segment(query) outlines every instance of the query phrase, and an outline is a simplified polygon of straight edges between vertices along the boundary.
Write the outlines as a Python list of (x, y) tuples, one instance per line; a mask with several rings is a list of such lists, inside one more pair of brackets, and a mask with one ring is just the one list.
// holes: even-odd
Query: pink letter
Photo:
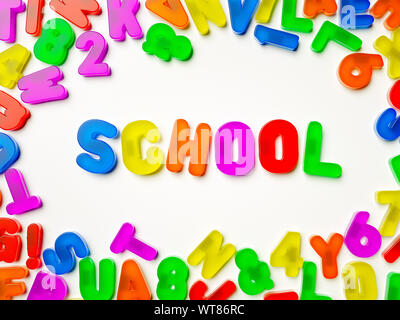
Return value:
[(39, 197), (30, 195), (23, 176), (19, 170), (13, 168), (9, 169), (5, 172), (5, 177), (11, 194), (14, 202), (10, 203), (6, 206), (7, 213), (11, 215), (17, 214), (17, 215), (42, 207), (42, 202)]
[(135, 227), (129, 223), (124, 223), (117, 234), (110, 247), (110, 249), (113, 253), (118, 254), (128, 250), (133, 253), (141, 257), (146, 260), (150, 261), (156, 258), (158, 253), (157, 250), (139, 240), (134, 237), (135, 233)]
[[(220, 171), (228, 175), (232, 175), (239, 176), (248, 174), (254, 166), (255, 162), (255, 146), (253, 134), (251, 130), (246, 124), (239, 122), (230, 122), (219, 128), (215, 136), (215, 157), (217, 166)], [(232, 147), (234, 139), (238, 139), (238, 162), (233, 161)]]
[(68, 286), (65, 280), (60, 276), (50, 273), (40, 271), (37, 274), (27, 298), (27, 300), (64, 300), (68, 293)]
[(135, 39), (139, 39), (143, 37), (143, 33), (141, 28), (137, 20), (136, 15), (137, 11), (139, 10), (140, 4), (137, 0), (123, 0), (122, 5), (120, 0), (107, 0), (108, 8), (109, 32), (111, 38), (117, 41), (125, 41), (125, 33), (127, 32), (129, 36)]
[(17, 13), (21, 13), (21, 12), (25, 11), (25, 3), (20, 0), (0, 0), (0, 40), (11, 43), (15, 42), (16, 34), (16, 17)]
[(58, 67), (54, 66), (49, 67), (44, 69), (26, 76), (20, 79), (18, 83), (18, 88), (22, 91), (21, 98), (25, 103), (36, 104), (53, 101), (66, 99), (68, 96), (68, 91), (62, 86), (57, 83), (63, 79), (63, 73)]

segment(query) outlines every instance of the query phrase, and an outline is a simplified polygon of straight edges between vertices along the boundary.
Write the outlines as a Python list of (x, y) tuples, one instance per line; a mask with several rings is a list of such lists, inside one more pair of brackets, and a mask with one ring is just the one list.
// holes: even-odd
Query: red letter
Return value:
[(49, 5), (53, 10), (66, 19), (80, 28), (87, 30), (91, 29), (91, 24), (88, 19), (87, 15), (99, 15), (102, 11), (99, 5), (96, 0), (51, 0)]
[(29, 110), (25, 108), (22, 104), (11, 96), (4, 92), (0, 90), (0, 106), (5, 109), (4, 112), (0, 112), (0, 128), (4, 130), (17, 130), (23, 127), (30, 116)]
[[(259, 136), (259, 154), (260, 162), (264, 169), (272, 173), (287, 173), (292, 171), (296, 168), (299, 156), (298, 147), (298, 134), (296, 129), (290, 122), (283, 120), (273, 120), (266, 124), (261, 130)], [(282, 138), (282, 159), (276, 159), (276, 140), (280, 135)]]
[(26, 25), (25, 29), (27, 33), (32, 35), (33, 36), (39, 36), (41, 32), (41, 27), (43, 15), (44, 0), (28, 0), (27, 10), (26, 17)]

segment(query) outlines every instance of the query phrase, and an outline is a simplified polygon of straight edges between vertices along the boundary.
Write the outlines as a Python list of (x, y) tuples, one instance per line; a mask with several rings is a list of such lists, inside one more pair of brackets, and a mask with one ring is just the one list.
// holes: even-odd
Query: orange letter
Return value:
[(184, 8), (179, 0), (146, 0), (145, 6), (149, 10), (168, 22), (181, 29), (185, 29), (189, 24), (189, 19)]
[(360, 89), (365, 87), (371, 82), (372, 74), (374, 69), (381, 69), (384, 65), (382, 57), (380, 55), (376, 54), (355, 53), (347, 56), (343, 59), (339, 67), (338, 71), (338, 75), (341, 82), (347, 87), (353, 89)]
[(146, 282), (139, 266), (134, 260), (130, 259), (125, 261), (122, 266), (119, 285), (118, 291), (117, 300), (151, 300), (151, 293)]
[(28, 268), (23, 267), (7, 267), (3, 268), (0, 268), (0, 300), (11, 300), (13, 296), (18, 296), (24, 294), (26, 290), (26, 286), (24, 282), (12, 282), (12, 280), (17, 279), (21, 279), (26, 278), (29, 274)]
[(170, 172), (178, 172), (182, 171), (185, 157), (190, 156), (189, 171), (193, 176), (201, 176), (205, 174), (207, 166), (211, 142), (211, 129), (209, 125), (204, 123), (199, 124), (196, 130), (195, 137), (193, 141), (190, 140), (190, 128), (187, 122), (182, 119), (178, 119), (175, 123), (169, 148), (166, 167)]
[(327, 243), (319, 236), (315, 236), (311, 237), (310, 242), (311, 245), (316, 252), (322, 259), (322, 269), (324, 277), (328, 279), (334, 279), (338, 274), (337, 261), (337, 257), (340, 250), (343, 244), (343, 236), (337, 233), (333, 233), (329, 238)]
[(337, 5), (335, 1), (336, 0), (305, 0), (303, 11), (305, 17), (310, 18), (314, 18), (318, 15), (322, 13), (327, 16), (331, 16), (335, 14), (337, 10)]
[(397, 0), (378, 0), (370, 10), (370, 12), (374, 18), (381, 18), (385, 16), (387, 12), (391, 12), (390, 13), (385, 21), (384, 25), (388, 30), (393, 31), (400, 26), (400, 2)]

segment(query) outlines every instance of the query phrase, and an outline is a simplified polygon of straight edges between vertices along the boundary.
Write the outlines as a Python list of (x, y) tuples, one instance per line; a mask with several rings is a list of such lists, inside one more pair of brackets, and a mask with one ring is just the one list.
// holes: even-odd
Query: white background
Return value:
[[(386, 68), (374, 72), (371, 84), (361, 91), (352, 91), (341, 85), (336, 74), (339, 63), (350, 51), (332, 42), (322, 54), (311, 52), (311, 42), (326, 17), (322, 15), (314, 20), (313, 34), (300, 34), (300, 43), (297, 53), (258, 44), (253, 34), (256, 24), (253, 19), (246, 35), (236, 36), (231, 28), (227, 1), (221, 1), (229, 23), (224, 29), (210, 24), (210, 35), (201, 36), (192, 22), (188, 30), (175, 30), (191, 39), (195, 54), (188, 63), (175, 60), (167, 63), (141, 51), (142, 40), (127, 39), (120, 43), (109, 39), (106, 0), (99, 0), (104, 13), (90, 17), (94, 30), (102, 33), (110, 44), (106, 60), (112, 69), (112, 77), (87, 79), (79, 75), (77, 69), (87, 54), (73, 48), (62, 70), (65, 76), (64, 85), (71, 95), (67, 100), (28, 107), (32, 115), (23, 129), (10, 133), (19, 143), (22, 155), (14, 167), (22, 171), (31, 193), (42, 197), (43, 205), (41, 209), (16, 217), (23, 226), (23, 249), (19, 265), (24, 265), (26, 258), (26, 228), (31, 222), (41, 223), (44, 228), (44, 248), (53, 247), (56, 239), (63, 231), (79, 232), (86, 239), (96, 264), (101, 258), (111, 257), (116, 261), (118, 278), (123, 261), (131, 257), (140, 263), (154, 298), (157, 281), (156, 271), (160, 260), (175, 255), (185, 260), (190, 253), (211, 230), (220, 230), (227, 242), (234, 244), (238, 250), (249, 247), (255, 250), (261, 259), (269, 263), (270, 254), (288, 230), (302, 233), (302, 259), (316, 262), (318, 266), (317, 292), (339, 299), (344, 298), (341, 270), (346, 263), (361, 260), (370, 263), (376, 271), (379, 298), (383, 299), (387, 272), (399, 270), (399, 262), (388, 265), (379, 254), (369, 259), (358, 259), (343, 246), (339, 256), (339, 277), (333, 280), (324, 279), (321, 272), (320, 259), (309, 244), (309, 238), (316, 233), (325, 239), (333, 232), (344, 233), (354, 213), (363, 210), (371, 212), (370, 223), (378, 227), (387, 208), (375, 202), (374, 195), (377, 190), (394, 190), (398, 187), (388, 165), (388, 159), (400, 153), (398, 141), (387, 143), (378, 138), (374, 130), (375, 121), (382, 111), (388, 107), (387, 93), (393, 82), (387, 77)], [(110, 175), (95, 175), (82, 170), (74, 161), (81, 151), (76, 138), (78, 127), (88, 119), (101, 119), (114, 124), (121, 131), (128, 123), (138, 120), (149, 120), (155, 123), (162, 133), (161, 147), (166, 155), (173, 126), (177, 118), (186, 118), (193, 130), (201, 122), (209, 123), (214, 133), (220, 126), (229, 121), (242, 121), (251, 127), (257, 140), (261, 126), (274, 119), (283, 119), (293, 122), (299, 133), (300, 157), (297, 169), (290, 174), (278, 175), (266, 172), (259, 163), (257, 145), (255, 169), (245, 177), (226, 176), (217, 169), (212, 151), (206, 175), (202, 178), (191, 176), (186, 169), (177, 175), (165, 169), (152, 176), (137, 176), (126, 169), (122, 161), (120, 138), (107, 141), (118, 154), (118, 165)], [(343, 167), (343, 176), (337, 180), (306, 175), (302, 168), (306, 130), (310, 121), (319, 121), (323, 126), (323, 160), (338, 163)], [(158, 249), (160, 254), (155, 261), (148, 262), (128, 252), (115, 256), (108, 247), (123, 222), (130, 222), (137, 227), (137, 237)], [(382, 34), (390, 35), (380, 18), (370, 30), (358, 30), (354, 33), (363, 40), (362, 52), (375, 53), (372, 43)], [(286, 278), (283, 268), (270, 268), (276, 291), (291, 289), (301, 292), (301, 272), (297, 278)], [(216, 277), (206, 282), (212, 290), (228, 279), (237, 282), (238, 271), (233, 258)], [(32, 51), (36, 39), (25, 33), (25, 13), (18, 15), (17, 42)], [(145, 33), (151, 25), (162, 20), (147, 10), (142, 0), (138, 19)], [(70, 288), (69, 298), (80, 298), (78, 268), (65, 276)], [(2, 216), (8, 216), (5, 207), (12, 199), (5, 181), (1, 176), (0, 188), (3, 195)], [(282, 5), (279, 1), (269, 27), (280, 29)], [(24, 74), (41, 70), (47, 66), (33, 56)], [(201, 266), (190, 267), (189, 287), (200, 278)], [(252, 297), (245, 295), (239, 288), (232, 298), (262, 299), (262, 294)], [(46, 6), (44, 21), (57, 16)], [(26, 282), (29, 289), (37, 271), (32, 271)], [(5, 91), (19, 99), (18, 88)], [(298, 2), (298, 16), (302, 11), (303, 1)], [(382, 250), (393, 240), (384, 239)], [(0, 43), (1, 51), (12, 45)], [(337, 24), (338, 15), (329, 19)], [(77, 36), (83, 32), (74, 26)]]

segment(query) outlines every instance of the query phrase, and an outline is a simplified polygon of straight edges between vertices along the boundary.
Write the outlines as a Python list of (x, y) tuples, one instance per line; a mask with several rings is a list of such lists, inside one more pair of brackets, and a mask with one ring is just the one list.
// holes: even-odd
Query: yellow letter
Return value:
[(185, 0), (189, 11), (196, 26), (201, 35), (205, 35), (209, 33), (209, 26), (207, 20), (208, 20), (220, 27), (225, 27), (226, 23), (226, 17), (224, 12), (220, 4), (219, 0)]
[(121, 138), (123, 161), (127, 169), (136, 174), (141, 175), (148, 175), (156, 172), (161, 168), (164, 161), (164, 155), (161, 149), (157, 147), (151, 147), (146, 151), (147, 158), (142, 159), (141, 144), (142, 139), (144, 138), (151, 143), (155, 143), (160, 140), (161, 134), (156, 126), (152, 122), (144, 120), (132, 122), (122, 130)]
[(195, 250), (191, 253), (187, 259), (187, 261), (190, 265), (194, 266), (199, 264), (203, 261), (202, 275), (205, 279), (209, 279), (214, 277), (218, 272), (234, 255), (236, 251), (235, 247), (231, 244), (227, 244), (222, 247), (223, 237), (221, 233), (215, 230), (214, 230), (205, 238)]
[(381, 236), (386, 237), (390, 237), (394, 236), (397, 227), (400, 219), (400, 191), (380, 191), (376, 193), (376, 201), (381, 204), (389, 204), (389, 207), (384, 217), (379, 229)]
[(347, 300), (377, 300), (377, 289), (376, 278), (375, 273), (373, 269), (368, 263), (362, 262), (352, 262), (345, 265), (342, 272), (342, 277), (344, 281), (344, 289), (345, 295)]
[(269, 22), (275, 7), (277, 0), (262, 0), (262, 1), (258, 10), (256, 14), (255, 18), (258, 23), (267, 23)]

